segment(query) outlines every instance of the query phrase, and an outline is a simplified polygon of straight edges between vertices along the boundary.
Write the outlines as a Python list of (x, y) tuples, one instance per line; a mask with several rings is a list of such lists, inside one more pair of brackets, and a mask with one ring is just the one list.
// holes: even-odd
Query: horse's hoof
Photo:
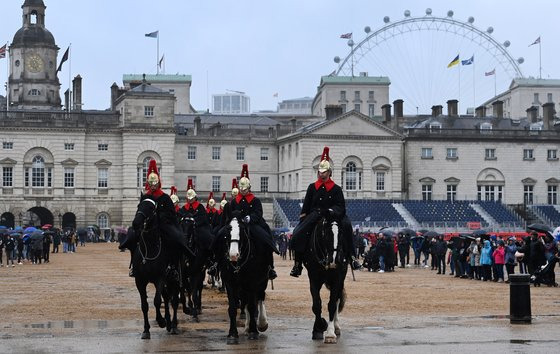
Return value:
[(335, 334), (338, 336), (342, 335), (341, 334), (340, 328), (335, 328)]
[(143, 332), (141, 336), (141, 339), (150, 339), (150, 333), (148, 332)]
[(265, 332), (268, 328), (268, 323), (263, 324), (265, 325), (260, 326), (257, 328), (259, 332)]
[(195, 323), (199, 323), (200, 321), (200, 320), (196, 315), (195, 317), (194, 315), (193, 320)]
[(157, 321), (159, 327), (161, 328), (165, 328), (167, 325), (166, 321), (164, 321), (166, 320), (162, 318), (160, 319), (155, 320)]
[(323, 338), (323, 332), (315, 331), (313, 331), (312, 334), (312, 340), (322, 340)]
[(336, 344), (337, 342), (337, 338), (336, 336), (332, 337), (327, 337), (329, 336), (325, 337), (324, 342), (326, 344)]
[(239, 339), (238, 337), (228, 336), (227, 338), (227, 342), (225, 342), (229, 345), (235, 345), (239, 344)]
[(173, 327), (170, 332), (171, 335), (176, 335), (180, 334), (179, 330), (177, 329), (179, 328)]
[(241, 320), (242, 319), (238, 319), (237, 322), (237, 327), (245, 327), (245, 321)]
[(191, 311), (192, 312), (190, 308), (183, 308), (183, 313), (187, 315), (191, 315)]
[(248, 339), (251, 340), (256, 340), (260, 337), (259, 336), (258, 332), (252, 332), (248, 333)]

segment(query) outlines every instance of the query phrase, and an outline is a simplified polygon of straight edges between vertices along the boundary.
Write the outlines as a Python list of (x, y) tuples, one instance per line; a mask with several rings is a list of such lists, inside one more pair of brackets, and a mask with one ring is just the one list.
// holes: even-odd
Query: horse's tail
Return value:
[(338, 309), (338, 313), (340, 313), (343, 311), (346, 300), (346, 292), (344, 286), (341, 291), (341, 295), (339, 301)]

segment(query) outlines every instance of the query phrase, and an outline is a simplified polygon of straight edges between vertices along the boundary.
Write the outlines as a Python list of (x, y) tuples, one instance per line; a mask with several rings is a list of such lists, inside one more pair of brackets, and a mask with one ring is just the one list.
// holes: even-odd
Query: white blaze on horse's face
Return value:
[(229, 253), (229, 258), (231, 262), (237, 262), (237, 261), (239, 257), (239, 250), (240, 230), (238, 220), (234, 217), (230, 223), (232, 229), (231, 231), (231, 235)]

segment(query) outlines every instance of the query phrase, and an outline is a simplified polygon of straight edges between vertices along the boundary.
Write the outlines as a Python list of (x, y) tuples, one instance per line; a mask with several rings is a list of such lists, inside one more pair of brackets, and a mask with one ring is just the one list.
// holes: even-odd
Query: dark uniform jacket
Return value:
[(206, 210), (204, 206), (197, 201), (192, 202), (194, 203), (187, 203), (181, 208), (179, 212), (182, 217), (192, 217), (195, 221), (195, 238), (197, 245), (204, 249), (209, 249), (214, 239)]
[(263, 242), (271, 247), (274, 252), (279, 253), (279, 252), (273, 239), (271, 231), (263, 216), (262, 202), (250, 192), (244, 196), (239, 193), (231, 203), (225, 205), (231, 204), (231, 213), (232, 217), (236, 217), (240, 223), (243, 223), (243, 219), (247, 216), (251, 217), (248, 225), (251, 235), (256, 237)]

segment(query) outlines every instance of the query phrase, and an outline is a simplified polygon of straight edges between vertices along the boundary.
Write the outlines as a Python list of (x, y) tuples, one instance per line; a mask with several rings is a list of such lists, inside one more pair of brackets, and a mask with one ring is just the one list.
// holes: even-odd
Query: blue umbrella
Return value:
[(24, 231), (22, 227), (21, 226), (17, 226), (13, 229), (15, 230), (13, 231), (22, 232)]
[(36, 231), (38, 230), (34, 227), (30, 226), (26, 228), (25, 227), (24, 233), (31, 233), (35, 231)]
[(7, 228), (7, 227), (3, 225), (0, 225), (0, 230), (8, 229)]

